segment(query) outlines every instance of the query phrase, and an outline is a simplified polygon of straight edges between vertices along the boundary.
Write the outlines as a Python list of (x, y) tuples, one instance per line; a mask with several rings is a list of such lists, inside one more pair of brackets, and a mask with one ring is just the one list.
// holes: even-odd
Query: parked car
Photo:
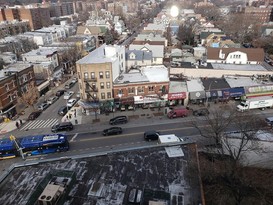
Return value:
[(38, 106), (38, 110), (43, 111), (49, 107), (51, 105), (47, 103), (43, 103), (39, 105)]
[(56, 93), (57, 98), (58, 97), (62, 96), (65, 92), (65, 90), (58, 90)]
[(123, 124), (128, 122), (128, 120), (126, 116), (118, 116), (116, 117), (115, 117), (111, 119), (110, 118), (109, 124), (114, 125), (119, 124)]
[(39, 117), (42, 112), (43, 111), (36, 111), (32, 112), (28, 117), (28, 120), (34, 120)]
[(65, 85), (65, 89), (68, 89), (72, 88), (75, 83), (71, 82), (70, 82), (66, 84)]
[(68, 112), (69, 108), (67, 106), (63, 106), (59, 108), (58, 113), (59, 115), (63, 116)]
[(52, 104), (58, 100), (58, 97), (56, 96), (52, 96), (54, 97), (50, 97), (47, 101), (47, 103), (51, 105)]
[(120, 110), (121, 111), (125, 111), (126, 110), (125, 105), (121, 105)]
[(68, 100), (67, 103), (67, 107), (71, 107), (70, 108), (74, 106), (76, 104), (77, 100), (76, 98), (72, 98)]
[(129, 105), (128, 108), (128, 110), (135, 110), (135, 107), (131, 105)]
[(159, 132), (154, 130), (152, 130), (144, 132), (144, 139), (148, 141), (157, 140), (158, 140), (160, 133)]
[(193, 115), (196, 116), (204, 116), (209, 115), (209, 110), (206, 108), (200, 108), (202, 109), (195, 110), (193, 111)]
[(73, 77), (71, 82), (74, 84), (78, 82), (78, 78), (77, 77)]
[(122, 132), (122, 128), (120, 127), (113, 127), (103, 130), (103, 134), (104, 136), (111, 135), (115, 135), (123, 133)]
[(65, 92), (64, 99), (67, 100), (71, 98), (71, 96), (75, 93), (72, 91), (67, 91), (69, 92)]
[(68, 131), (73, 130), (73, 124), (70, 122), (62, 122), (58, 124), (52, 126), (51, 131), (53, 132)]

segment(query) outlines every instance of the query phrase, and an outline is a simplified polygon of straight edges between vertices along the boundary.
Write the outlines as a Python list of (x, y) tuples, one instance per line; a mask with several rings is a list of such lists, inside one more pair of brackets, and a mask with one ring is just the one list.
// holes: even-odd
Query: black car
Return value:
[(28, 117), (28, 120), (34, 120), (38, 117), (39, 117), (42, 112), (43, 111), (36, 111), (32, 112)]
[(110, 119), (109, 123), (110, 125), (123, 124), (128, 122), (128, 120), (126, 116), (117, 116), (117, 117)]
[(195, 110), (193, 111), (193, 115), (196, 116), (204, 116), (209, 115), (209, 110), (206, 108), (200, 108), (202, 109)]
[(115, 135), (123, 133), (122, 132), (122, 128), (120, 127), (111, 127), (111, 128), (103, 130), (103, 134), (104, 136), (111, 135)]
[(160, 133), (158, 131), (152, 130), (150, 131), (146, 131), (144, 134), (144, 139), (148, 141), (157, 140), (158, 140)]
[(61, 96), (65, 93), (65, 90), (59, 90), (56, 92), (56, 96), (60, 97)]
[(64, 116), (68, 111), (68, 107), (67, 106), (63, 106), (59, 108), (58, 113), (59, 115)]
[(53, 132), (68, 131), (73, 130), (73, 124), (70, 122), (64, 122), (57, 124), (53, 126), (52, 125), (51, 131)]

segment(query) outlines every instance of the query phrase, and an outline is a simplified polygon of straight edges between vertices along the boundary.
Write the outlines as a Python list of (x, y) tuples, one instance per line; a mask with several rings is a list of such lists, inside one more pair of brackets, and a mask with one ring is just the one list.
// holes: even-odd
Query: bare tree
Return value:
[(24, 104), (25, 105), (30, 106), (33, 110), (35, 109), (34, 106), (37, 101), (37, 100), (39, 97), (39, 93), (34, 81), (32, 81), (22, 89), (22, 93), (21, 96), (18, 97), (18, 102), (20, 102)]
[(216, 147), (209, 147), (200, 154), (200, 162), (202, 179), (205, 188), (207, 203), (213, 205), (239, 205), (260, 203), (268, 204), (268, 201), (272, 200), (273, 192), (269, 187), (268, 183), (264, 183), (261, 179), (261, 173), (266, 173), (266, 177), (271, 180), (271, 184), (273, 180), (273, 173), (269, 174), (266, 170), (259, 170), (261, 169), (247, 167), (242, 163), (247, 153), (252, 152), (260, 153), (264, 152), (257, 138), (257, 133), (264, 127), (262, 121), (254, 115), (249, 115), (244, 113), (240, 113), (229, 111), (225, 111), (221, 110), (213, 110), (209, 116), (204, 116), (202, 120), (206, 123), (201, 126), (200, 121), (194, 124), (202, 136), (213, 139), (221, 145)]

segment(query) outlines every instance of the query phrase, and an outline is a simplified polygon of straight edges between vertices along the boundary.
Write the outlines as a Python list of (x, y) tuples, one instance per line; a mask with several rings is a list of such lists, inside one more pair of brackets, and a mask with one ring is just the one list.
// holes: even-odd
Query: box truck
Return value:
[(184, 141), (178, 137), (174, 134), (169, 134), (167, 135), (160, 135), (158, 136), (158, 140), (159, 144), (174, 143)]
[(242, 112), (253, 109), (260, 109), (264, 110), (266, 108), (271, 108), (273, 105), (273, 98), (270, 96), (267, 96), (263, 97), (258, 97), (252, 98), (242, 101), (241, 102), (237, 107), (237, 110)]
[(169, 112), (168, 112), (167, 116), (169, 117), (167, 118), (173, 119), (171, 118), (183, 117), (187, 117), (189, 114), (189, 110), (188, 110), (185, 108), (174, 108), (174, 109)]

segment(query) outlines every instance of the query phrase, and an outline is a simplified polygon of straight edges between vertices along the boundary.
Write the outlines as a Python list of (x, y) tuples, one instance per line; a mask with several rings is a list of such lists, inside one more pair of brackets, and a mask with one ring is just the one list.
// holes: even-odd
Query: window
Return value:
[(142, 87), (138, 87), (137, 89), (139, 93), (143, 93), (144, 92), (144, 88)]
[(5, 87), (6, 91), (9, 91), (9, 87), (8, 84), (5, 84)]
[(87, 79), (88, 77), (88, 73), (86, 72), (84, 72), (84, 79)]
[(95, 92), (93, 95), (94, 98), (97, 98), (97, 94)]
[(105, 99), (105, 93), (101, 93), (101, 99)]
[(108, 71), (106, 71), (105, 76), (106, 74), (106, 78), (110, 78), (110, 72)]
[(110, 82), (106, 82), (106, 85), (107, 89), (110, 89)]
[(100, 89), (104, 89), (104, 83), (100, 83)]
[(107, 92), (107, 97), (108, 99), (112, 97), (111, 94), (111, 92)]
[(148, 89), (149, 92), (154, 91), (154, 86), (149, 86)]
[(133, 93), (134, 95), (135, 89), (134, 87), (129, 88), (131, 87), (128, 88), (128, 93), (132, 93), (131, 94)]
[(93, 72), (91, 72), (91, 79), (95, 79), (95, 73)]
[(103, 79), (103, 72), (99, 72), (99, 78), (102, 79)]

